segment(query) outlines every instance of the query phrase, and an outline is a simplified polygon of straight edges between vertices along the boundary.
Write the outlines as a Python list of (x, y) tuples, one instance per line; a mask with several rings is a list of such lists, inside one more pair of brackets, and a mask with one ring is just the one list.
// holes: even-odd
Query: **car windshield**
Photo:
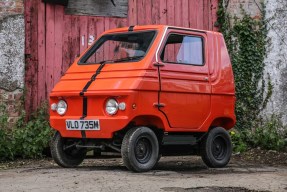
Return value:
[(105, 35), (98, 40), (93, 46), (80, 60), (79, 64), (98, 64), (103, 62), (110, 63), (115, 63), (126, 62), (137, 61), (143, 58), (146, 54), (155, 36), (156, 31), (146, 31), (144, 32), (130, 32), (126, 33), (118, 34)]

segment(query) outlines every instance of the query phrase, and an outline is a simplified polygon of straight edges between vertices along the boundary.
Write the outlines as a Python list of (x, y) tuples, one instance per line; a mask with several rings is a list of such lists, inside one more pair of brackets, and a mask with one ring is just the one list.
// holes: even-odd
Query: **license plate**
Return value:
[(99, 120), (66, 120), (66, 129), (69, 130), (100, 130)]

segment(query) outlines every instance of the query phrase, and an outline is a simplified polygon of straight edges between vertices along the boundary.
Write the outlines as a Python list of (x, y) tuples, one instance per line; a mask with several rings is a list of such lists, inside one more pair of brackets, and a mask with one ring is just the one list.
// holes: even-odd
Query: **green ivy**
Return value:
[[(39, 109), (32, 114), (31, 118), (27, 123), (25, 120), (25, 113), (22, 114), (18, 120), (13, 128), (8, 128), (8, 115), (4, 113), (0, 116), (0, 160), (3, 160), (19, 158), (37, 158), (42, 156), (43, 152), (48, 146), (51, 137), (53, 132), (49, 125), (47, 109), (47, 105), (45, 102)], [(2, 105), (2, 112), (6, 111), (5, 110), (5, 105)]]
[[(267, 84), (263, 78), (264, 64), (264, 59), (266, 54), (267, 36), (267, 31), (264, 19), (265, 19), (265, 14), (263, 11), (261, 20), (255, 20), (248, 15), (242, 10), (243, 17), (241, 19), (237, 18), (231, 18), (229, 14), (226, 11), (226, 5), (224, 0), (221, 0), (219, 4), (218, 17), (217, 25), (218, 25), (225, 38), (231, 59), (235, 78), (236, 92), (236, 115), (237, 119), (236, 128), (241, 129), (250, 129), (258, 123), (260, 113), (265, 107), (272, 93), (272, 86), (268, 78)], [(232, 20), (233, 24), (231, 25)]]

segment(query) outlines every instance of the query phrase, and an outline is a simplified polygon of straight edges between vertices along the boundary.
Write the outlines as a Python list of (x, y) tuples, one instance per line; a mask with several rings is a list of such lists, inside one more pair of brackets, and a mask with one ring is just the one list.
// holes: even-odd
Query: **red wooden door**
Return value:
[(25, 47), (26, 65), (25, 78), (26, 92), (25, 107), (28, 114), (39, 106), (42, 102), (47, 100), (49, 93), (54, 86), (65, 72), (78, 54), (88, 47), (90, 43), (94, 40), (104, 31), (112, 28), (121, 27), (132, 25), (157, 24), (164, 24), (195, 28), (211, 30), (218, 30), (214, 26), (218, 4), (218, 0), (129, 0), (128, 17), (124, 18), (106, 17), (88, 16), (66, 15), (63, 6), (46, 4), (39, 0), (25, 0), (26, 43)]

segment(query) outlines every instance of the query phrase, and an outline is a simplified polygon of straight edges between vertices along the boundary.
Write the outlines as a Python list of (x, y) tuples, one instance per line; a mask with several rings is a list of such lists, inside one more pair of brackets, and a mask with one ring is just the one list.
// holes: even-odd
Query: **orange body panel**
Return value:
[[(153, 30), (157, 31), (156, 37), (146, 55), (142, 60), (134, 62), (107, 63), (85, 93), (87, 100), (87, 117), (84, 119), (97, 119), (100, 123), (100, 130), (96, 131), (86, 131), (86, 138), (112, 138), (114, 133), (125, 128), (130, 124), (152, 126), (167, 132), (207, 132), (211, 126), (221, 126), (228, 130), (235, 125), (235, 116), (234, 112), (235, 102), (235, 97), (234, 80), (230, 61), (223, 37), (220, 33), (215, 32), (158, 25), (150, 26), (135, 26), (133, 31), (140, 31)], [(83, 100), (80, 93), (83, 88), (98, 68), (100, 64), (84, 65), (78, 65), (79, 59), (76, 59), (72, 65), (54, 88), (50, 94), (50, 104), (56, 103), (61, 99), (65, 100), (68, 105), (67, 112), (62, 116), (58, 115), (56, 111), (50, 110), (50, 121), (51, 127), (59, 131), (63, 137), (82, 138), (81, 131), (75, 131), (67, 130), (65, 120), (68, 119), (81, 119), (83, 108)], [(202, 37), (204, 44), (204, 55), (205, 61), (203, 66), (198, 66), (164, 63), (159, 56), (162, 50), (167, 37), (172, 33), (183, 34)], [(120, 110), (114, 115), (108, 115), (105, 111), (105, 102), (110, 98), (114, 98), (119, 102), (126, 102), (126, 109), (122, 111)], [(127, 33), (129, 28), (121, 28), (108, 31), (103, 34)], [(89, 49), (79, 56), (80, 59)], [(157, 62), (160, 66), (155, 65)], [(164, 105), (159, 107), (158, 104)]]

